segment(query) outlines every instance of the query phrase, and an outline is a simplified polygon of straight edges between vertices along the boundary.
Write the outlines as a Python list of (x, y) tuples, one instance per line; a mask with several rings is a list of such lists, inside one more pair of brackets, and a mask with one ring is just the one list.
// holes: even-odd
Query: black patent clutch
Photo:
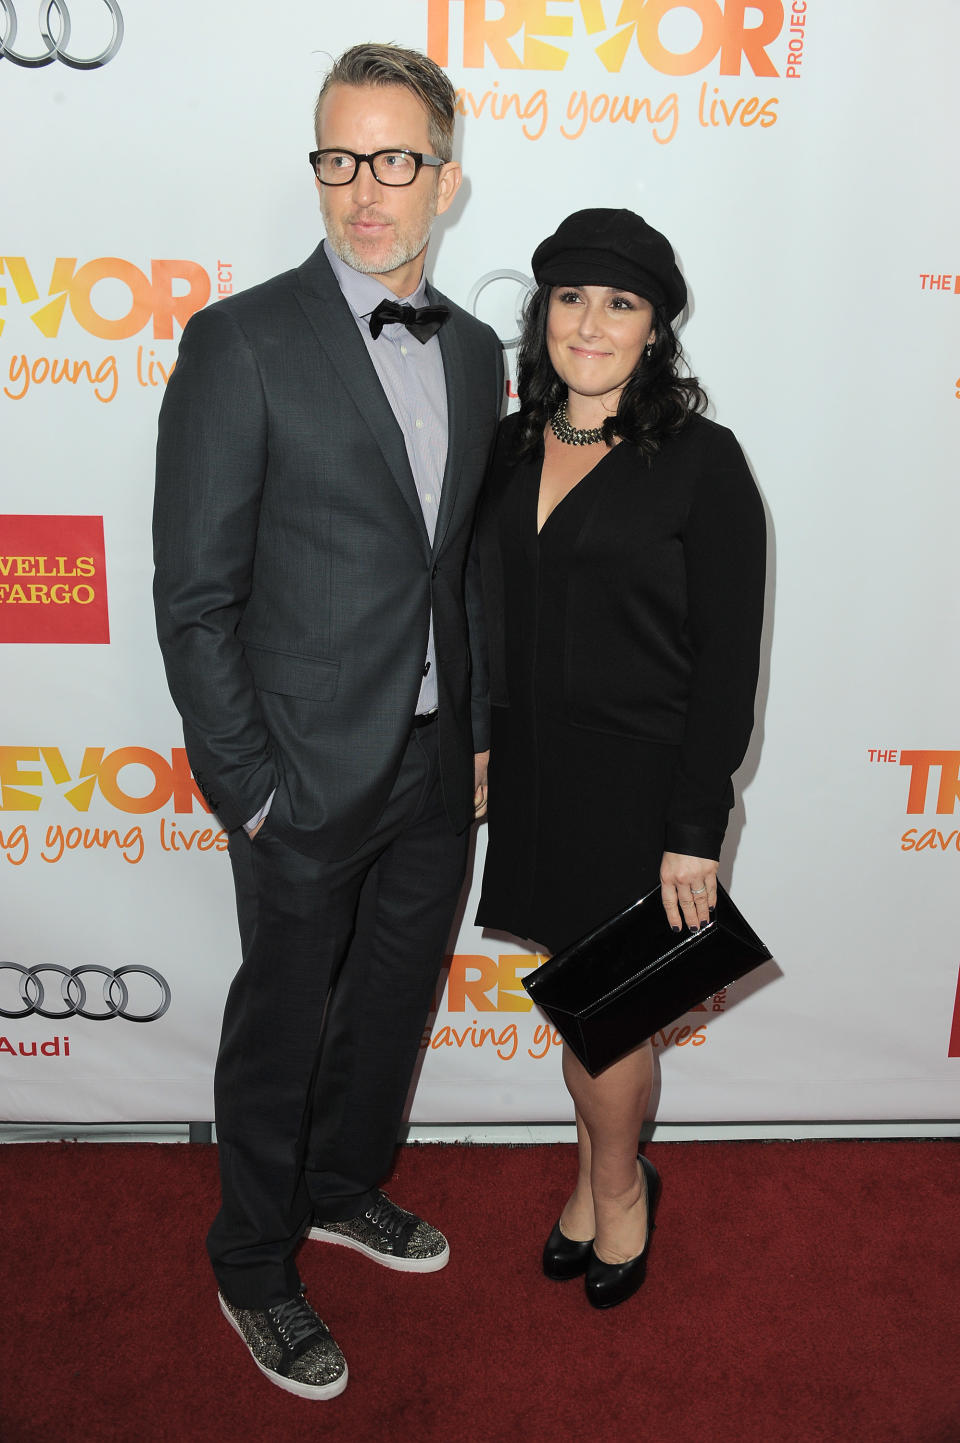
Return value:
[(522, 979), (524, 987), (589, 1072), (594, 1076), (677, 1018), (772, 957), (719, 883), (714, 921), (696, 933), (674, 934), (666, 918), (659, 887), (563, 950)]

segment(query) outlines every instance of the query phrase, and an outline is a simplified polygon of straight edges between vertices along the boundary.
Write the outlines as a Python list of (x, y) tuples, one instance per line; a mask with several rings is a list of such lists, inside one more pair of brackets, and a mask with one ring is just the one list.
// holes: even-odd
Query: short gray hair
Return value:
[(315, 135), (320, 148), (320, 126), (322, 103), (333, 86), (372, 87), (398, 86), (409, 90), (421, 101), (427, 112), (430, 143), (436, 156), (447, 163), (451, 159), (456, 108), (456, 93), (450, 79), (435, 62), (419, 52), (391, 44), (364, 43), (353, 46), (336, 59), (320, 90), (314, 112)]

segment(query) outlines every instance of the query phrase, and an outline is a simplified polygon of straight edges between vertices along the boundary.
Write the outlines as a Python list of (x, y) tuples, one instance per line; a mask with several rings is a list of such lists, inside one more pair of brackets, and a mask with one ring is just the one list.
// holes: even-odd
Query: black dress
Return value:
[(481, 509), (479, 538), (489, 636), (492, 705), (488, 849), (477, 921), (558, 950), (657, 884), (664, 849), (717, 858), (732, 798), (730, 777), (742, 759), (751, 730), (762, 615), (765, 543), (763, 505), (732, 433), (698, 416), (666, 443), (650, 467), (627, 442), (610, 449), (550, 514), (538, 537), (536, 526), (542, 454), (516, 465), (512, 455), (517, 417), (505, 420)]

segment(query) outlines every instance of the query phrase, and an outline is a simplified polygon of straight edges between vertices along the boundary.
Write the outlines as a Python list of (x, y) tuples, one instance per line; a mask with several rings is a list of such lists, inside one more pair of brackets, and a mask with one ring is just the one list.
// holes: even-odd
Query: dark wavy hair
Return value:
[[(654, 309), (655, 338), (649, 356), (645, 352), (621, 392), (617, 413), (603, 422), (603, 438), (609, 447), (616, 436), (634, 445), (650, 461), (666, 437), (678, 431), (692, 413), (704, 411), (709, 401), (696, 376), (679, 374), (683, 351), (664, 310), (658, 305)], [(553, 285), (541, 285), (529, 295), (524, 307), (522, 334), (518, 351), (518, 392), (520, 400), (520, 418), (517, 451), (518, 459), (538, 451), (548, 419), (565, 397), (567, 389), (554, 370), (549, 358), (546, 339), (548, 308)]]

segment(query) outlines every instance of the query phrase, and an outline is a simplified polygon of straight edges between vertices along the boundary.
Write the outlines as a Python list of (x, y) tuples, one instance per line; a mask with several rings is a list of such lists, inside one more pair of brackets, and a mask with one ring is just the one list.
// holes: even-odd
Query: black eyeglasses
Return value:
[(388, 186), (406, 186), (412, 184), (423, 166), (442, 167), (446, 162), (434, 156), (405, 149), (380, 150), (371, 154), (360, 154), (340, 149), (325, 149), (308, 153), (310, 165), (321, 184), (329, 186), (348, 185), (354, 180), (362, 161), (368, 164), (377, 183)]

